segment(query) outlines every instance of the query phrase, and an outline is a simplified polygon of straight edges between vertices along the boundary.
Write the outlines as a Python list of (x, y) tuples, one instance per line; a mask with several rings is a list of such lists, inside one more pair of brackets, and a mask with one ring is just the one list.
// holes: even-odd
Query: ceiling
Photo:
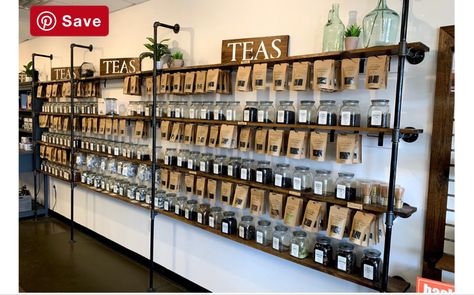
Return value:
[(19, 41), (20, 43), (28, 40), (35, 37), (31, 36), (29, 32), (29, 8), (33, 5), (105, 5), (109, 7), (109, 12), (112, 13), (112, 12), (126, 8), (136, 4), (143, 3), (149, 0), (19, 0)]

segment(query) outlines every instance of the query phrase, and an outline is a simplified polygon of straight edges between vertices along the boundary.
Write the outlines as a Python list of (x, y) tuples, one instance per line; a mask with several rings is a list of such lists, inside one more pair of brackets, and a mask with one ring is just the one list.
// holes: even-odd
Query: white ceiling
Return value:
[(19, 41), (20, 43), (33, 38), (29, 32), (29, 11), (27, 7), (26, 9), (22, 6), (41, 5), (105, 5), (109, 7), (109, 12), (112, 13), (112, 12), (126, 8), (136, 4), (143, 3), (149, 0), (19, 0)]

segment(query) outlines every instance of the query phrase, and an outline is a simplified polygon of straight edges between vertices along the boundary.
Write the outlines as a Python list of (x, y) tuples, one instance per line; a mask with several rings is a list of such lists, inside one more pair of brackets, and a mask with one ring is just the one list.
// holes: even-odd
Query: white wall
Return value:
[[(331, 2), (305, 0), (296, 1), (289, 5), (285, 0), (265, 1), (229, 1), (207, 0), (196, 1), (176, 0), (171, 3), (159, 0), (153, 0), (111, 14), (109, 37), (37, 38), (20, 44), (19, 67), (30, 59), (32, 52), (54, 54), (53, 62), (38, 62), (43, 80), (50, 72), (50, 67), (69, 66), (69, 43), (94, 44), (93, 53), (76, 49), (77, 66), (86, 60), (94, 63), (97, 70), (100, 58), (138, 56), (144, 49), (145, 37), (152, 35), (152, 25), (155, 20), (170, 24), (179, 23), (183, 29), (177, 36), (163, 29), (159, 29), (159, 38), (173, 38), (172, 46), (184, 50), (185, 64), (190, 65), (220, 63), (221, 39), (290, 34), (290, 55), (321, 52), (323, 28)], [(214, 292), (328, 292), (333, 291), (348, 292), (371, 291), (365, 288), (251, 249), (159, 215), (156, 222), (156, 262)], [(390, 270), (392, 274), (401, 275), (412, 283), (421, 272), (430, 142), (436, 62), (438, 27), (454, 23), (454, 6), (452, 1), (417, 0), (412, 2), (409, 20), (408, 41), (420, 41), (432, 48), (421, 65), (414, 66), (407, 64), (402, 119), (402, 127), (411, 126), (425, 129), (418, 141), (412, 144), (401, 142), (400, 147), (397, 182), (406, 188), (406, 201), (419, 209), (409, 220), (396, 219), (394, 227)], [(91, 192), (78, 188), (76, 192), (76, 221), (144, 256), (148, 255), (148, 212)], [(327, 94), (310, 91), (275, 93), (271, 91), (260, 93), (235, 93), (235, 99), (243, 101), (247, 99), (309, 99), (333, 98), (340, 102), (344, 99), (359, 99), (364, 111), (372, 98), (389, 98), (393, 109), (396, 75), (391, 72), (387, 90), (369, 91), (364, 89), (333, 94)], [(364, 161), (363, 165), (345, 166), (336, 164), (332, 161), (323, 163), (304, 163), (314, 168), (328, 168), (334, 171), (347, 170), (355, 172), (357, 177), (388, 180), (390, 155), (390, 146), (388, 136), (383, 148), (377, 146), (376, 140), (364, 138)], [(358, 23), (376, 5), (376, 1), (357, 1), (341, 0), (340, 16), (347, 23), (349, 10), (358, 10)], [(69, 187), (63, 181), (51, 180), (59, 192), (55, 210), (69, 217)], [(125, 102), (131, 98), (121, 94), (121, 83), (107, 83), (107, 88), (103, 90), (103, 97), (114, 96)], [(391, 8), (401, 12), (401, 1), (387, 1)], [(237, 152), (220, 150), (219, 153), (231, 154)], [(202, 95), (191, 98), (202, 99)], [(217, 96), (206, 96), (213, 100)]]

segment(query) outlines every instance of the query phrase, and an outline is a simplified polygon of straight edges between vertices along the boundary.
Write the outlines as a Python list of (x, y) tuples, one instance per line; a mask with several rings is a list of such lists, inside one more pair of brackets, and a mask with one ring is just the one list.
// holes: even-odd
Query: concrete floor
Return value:
[[(70, 234), (68, 226), (59, 220), (48, 217), (42, 217), (35, 221), (31, 219), (19, 221), (19, 274), (20, 290), (27, 292), (146, 292), (148, 287), (148, 269), (134, 260), (114, 250), (79, 231), (75, 230), (75, 237), (76, 243), (69, 243)], [(157, 292), (187, 292), (185, 288), (155, 272), (154, 279), (154, 286)]]

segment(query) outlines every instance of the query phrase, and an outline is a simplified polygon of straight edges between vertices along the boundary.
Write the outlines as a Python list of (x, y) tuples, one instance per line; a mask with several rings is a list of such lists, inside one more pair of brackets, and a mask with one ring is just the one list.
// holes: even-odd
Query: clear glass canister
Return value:
[(189, 156), (190, 158), (190, 153), (188, 149), (181, 149), (177, 156), (177, 165), (178, 167), (182, 167), (187, 168), (187, 163)]
[(166, 151), (164, 159), (164, 164), (167, 165), (173, 166), (177, 166), (177, 155), (176, 148), (168, 148)]
[(186, 201), (186, 206), (184, 212), (184, 217), (189, 220), (193, 221), (197, 221), (198, 207), (198, 205), (197, 200), (192, 199)]
[(176, 110), (177, 104), (180, 102), (176, 101), (169, 101), (168, 106), (167, 104), (167, 109), (166, 114), (167, 112), (167, 117), (172, 118), (176, 118)]
[(288, 124), (295, 124), (295, 117), (296, 119), (295, 109), (293, 105), (293, 101), (280, 101), (277, 110), (277, 123)]
[(199, 163), (199, 171), (201, 172), (210, 173), (213, 168), (213, 157), (211, 153), (203, 153), (200, 158)]
[(146, 102), (142, 101), (138, 101), (140, 102), (137, 102), (137, 116), (145, 116), (145, 114)]
[(368, 121), (368, 127), (373, 127), (390, 128), (390, 117), (389, 100), (381, 99), (371, 100), (371, 106), (369, 107), (368, 114), (367, 123)]
[[(138, 186), (136, 190), (135, 196), (135, 200), (142, 202), (144, 202), (146, 199), (147, 188), (144, 186)], [(156, 207), (156, 203), (155, 201), (155, 205)]]
[(175, 193), (167, 193), (164, 200), (163, 205), (164, 210), (170, 212), (175, 212), (176, 202), (177, 202)]
[(175, 118), (184, 118), (188, 117), (188, 113), (187, 115), (188, 109), (188, 103), (185, 101), (181, 101), (183, 102), (177, 102), (175, 105)]
[(309, 253), (308, 249), (309, 245), (309, 241), (307, 237), (307, 233), (304, 231), (298, 230), (293, 232), (293, 236), (291, 240), (290, 253), (291, 256), (298, 258), (303, 259), (307, 257)]
[(314, 194), (320, 196), (327, 196), (331, 194), (334, 188), (333, 180), (332, 179), (331, 175), (331, 171), (328, 170), (318, 169), (314, 178), (313, 189)]
[(261, 101), (259, 104), (257, 114), (257, 122), (268, 123), (274, 123), (275, 121), (275, 109), (273, 106), (273, 102), (271, 101)]
[(382, 265), (382, 261), (380, 257), (381, 256), (381, 252), (375, 249), (364, 249), (364, 255), (361, 261), (361, 274), (363, 278), (373, 281), (379, 282)]
[(226, 110), (227, 102), (223, 101), (220, 101), (215, 103), (213, 113), (213, 119), (216, 120), (222, 121), (226, 121)]
[(333, 256), (333, 248), (331, 244), (331, 240), (328, 237), (320, 236), (316, 239), (316, 242), (314, 250), (314, 261), (325, 266), (329, 266), (332, 264)]
[(340, 120), (339, 125), (341, 126), (345, 126), (360, 127), (360, 121), (361, 117), (360, 112), (359, 101), (355, 100), (344, 100), (342, 106), (340, 110), (340, 116), (339, 114)]
[(285, 252), (289, 250), (291, 241), (291, 235), (287, 226), (282, 225), (279, 225), (275, 226), (274, 231), (272, 235), (272, 248), (280, 252)]
[[(165, 101), (157, 101), (156, 110), (156, 117), (159, 118), (163, 118), (167, 117), (167, 102)], [(150, 115), (152, 115), (151, 112)]]
[(186, 205), (187, 199), (187, 197), (185, 196), (179, 196), (181, 197), (177, 197), (177, 201), (175, 207), (175, 214), (180, 216), (184, 216), (185, 212)]
[(208, 225), (212, 228), (216, 229), (220, 229), (223, 216), (222, 208), (220, 207), (214, 207), (210, 208), (210, 209)]
[(298, 113), (298, 119), (297, 123), (302, 124), (316, 124), (316, 114), (315, 101), (305, 100), (301, 101), (299, 106)]
[(256, 182), (271, 185), (273, 182), (273, 169), (271, 165), (270, 161), (258, 161), (257, 163), (255, 180)]
[(320, 105), (317, 112), (317, 124), (319, 125), (336, 126), (337, 124), (337, 118), (338, 108), (335, 101), (333, 100), (320, 100)]
[(293, 189), (296, 190), (306, 192), (310, 192), (312, 189), (313, 180), (313, 176), (309, 168), (304, 166), (296, 166), (293, 178)]
[(200, 152), (196, 151), (191, 151), (190, 154), (189, 158), (187, 160), (187, 169), (198, 171), (200, 167), (199, 166), (200, 156)]
[(276, 165), (274, 180), (274, 185), (279, 187), (286, 188), (291, 188), (292, 186), (292, 176), (293, 174), (289, 164), (281, 163)]
[(379, 0), (377, 7), (364, 17), (362, 27), (363, 47), (382, 46), (396, 44), (397, 40), (400, 17), (396, 12), (388, 7), (385, 0)]
[(209, 222), (210, 206), (209, 204), (201, 204), (200, 203), (199, 208), (197, 215), (197, 222), (201, 224), (208, 225)]
[(240, 106), (240, 102), (236, 101), (232, 101), (234, 102), (229, 102), (226, 107), (225, 113), (226, 115), (226, 121), (241, 121), (242, 119), (242, 110)]
[(221, 231), (222, 233), (231, 235), (236, 234), (237, 230), (237, 221), (235, 217), (235, 212), (229, 211), (224, 211), (221, 226)]
[(131, 116), (137, 116), (137, 109), (138, 105), (136, 101), (130, 101), (128, 105), (128, 115)]
[(213, 173), (219, 175), (227, 175), (227, 166), (225, 165), (226, 161), (226, 156), (222, 155), (219, 155), (215, 156), (215, 159), (213, 163)]
[(256, 242), (259, 244), (266, 246), (270, 245), (272, 242), (272, 231), (271, 222), (268, 220), (259, 220), (256, 229)]
[(239, 157), (232, 157), (228, 160), (227, 165), (227, 176), (230, 176), (234, 178), (240, 178), (240, 172), (242, 161), (243, 160)]
[(243, 159), (240, 171), (240, 179), (246, 180), (255, 181), (256, 177), (255, 178), (256, 172), (255, 161), (251, 159)]
[(166, 191), (164, 190), (157, 190), (155, 194), (155, 207), (159, 209), (164, 209), (164, 202), (166, 198)]
[(191, 103), (188, 109), (188, 117), (186, 118), (192, 119), (196, 119), (200, 118), (200, 102), (191, 102)]
[(137, 189), (137, 184), (133, 183), (129, 183), (131, 184), (127, 187), (127, 197), (132, 200), (136, 199), (135, 198), (136, 193)]
[(337, 250), (337, 254), (336, 259), (337, 269), (343, 271), (347, 273), (352, 273), (354, 269), (356, 257), (354, 251), (354, 245), (350, 244), (346, 242), (342, 242), (339, 246)]
[(245, 215), (241, 217), (241, 220), (238, 229), (238, 233), (239, 237), (245, 240), (251, 240), (255, 239), (255, 227), (253, 219), (253, 217), (249, 215)]
[(105, 98), (106, 114), (107, 115), (114, 115), (118, 114), (117, 107), (117, 100), (116, 98), (112, 98), (108, 97), (110, 98)]
[(258, 102), (256, 101), (247, 101), (243, 111), (243, 121), (246, 122), (257, 122), (258, 116)]
[(357, 197), (357, 182), (354, 178), (354, 173), (346, 172), (339, 172), (338, 175), (336, 182), (335, 192), (336, 198), (345, 200), (350, 201), (355, 200)]
[(199, 119), (206, 120), (212, 120), (214, 119), (213, 114), (213, 102), (211, 101), (205, 101), (201, 103), (200, 108), (200, 115)]

